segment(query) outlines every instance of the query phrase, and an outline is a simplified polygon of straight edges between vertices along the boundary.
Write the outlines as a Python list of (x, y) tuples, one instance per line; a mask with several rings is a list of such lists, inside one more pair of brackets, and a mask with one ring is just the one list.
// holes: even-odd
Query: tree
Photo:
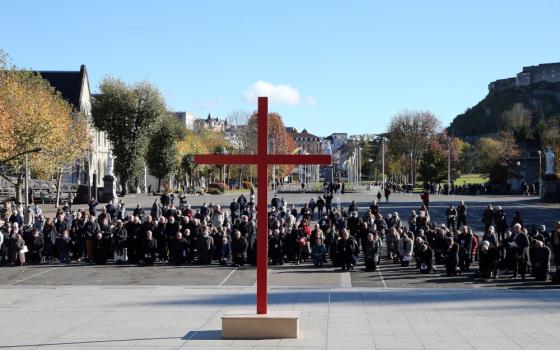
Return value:
[(523, 103), (515, 103), (512, 108), (503, 112), (500, 117), (500, 126), (503, 131), (513, 131), (523, 129), (530, 129), (531, 125), (532, 117), (532, 112), (528, 109), (524, 107)]
[(175, 117), (167, 115), (161, 115), (154, 129), (149, 136), (149, 144), (147, 148), (146, 158), (146, 162), (151, 174), (158, 179), (158, 192), (160, 189), (162, 180), (171, 174), (176, 170), (179, 162), (177, 147), (177, 142), (185, 137), (186, 132), (185, 128)]
[(429, 147), (440, 127), (440, 122), (435, 115), (427, 111), (405, 111), (399, 113), (392, 118), (390, 124), (388, 134), (391, 155), (393, 159), (397, 159), (406, 154), (409, 160), (412, 154), (412, 163), (409, 168), (409, 173), (411, 166), (413, 176), (412, 183), (415, 184), (418, 167), (422, 156)]
[(505, 185), (507, 183), (508, 173), (508, 168), (519, 155), (519, 151), (513, 135), (511, 132), (502, 132), (501, 136), (494, 138), (480, 138), (474, 146), (476, 151), (478, 162), (478, 166), (481, 172), (484, 172), (489, 174), (490, 181), (495, 184)]
[(105, 131), (113, 146), (113, 152), (115, 156), (115, 172), (120, 182), (122, 189), (122, 195), (126, 194), (128, 181), (136, 176), (142, 168), (145, 153), (148, 141), (148, 134), (151, 128), (161, 115), (165, 114), (166, 110), (165, 103), (161, 94), (158, 89), (147, 82), (141, 82), (131, 86), (118, 79), (107, 77), (100, 83), (100, 94), (95, 100), (93, 106), (93, 117), (94, 125), (99, 129)]
[[(281, 115), (273, 112), (268, 114), (268, 131), (269, 153), (278, 154), (291, 154), (298, 148), (293, 138), (286, 130), (283, 123)], [(255, 153), (257, 152), (257, 114), (255, 111), (249, 119), (246, 130), (245, 130), (243, 143), (246, 145), (247, 151)], [(283, 177), (289, 175), (294, 168), (294, 165), (279, 165), (281, 166), (274, 166), (277, 177)]]
[[(37, 173), (42, 174), (46, 177), (54, 174), (55, 170), (64, 160), (73, 161), (77, 153), (59, 147), (66, 142), (69, 134), (69, 129), (73, 124), (72, 108), (52, 86), (38, 74), (30, 71), (19, 70), (14, 66), (8, 66), (5, 56), (0, 52), (0, 128), (2, 135), (0, 142), (0, 160), (4, 160), (1, 165), (0, 175), (16, 188), (16, 200), (21, 202), (21, 191), (24, 175), (24, 159), (20, 155), (28, 152), (29, 167)], [(79, 135), (82, 139), (87, 140), (87, 136)], [(79, 144), (76, 151), (83, 151)], [(40, 148), (41, 152), (30, 152)]]
[[(458, 178), (460, 174), (459, 165), (459, 148), (462, 142), (458, 139), (449, 137), (445, 131), (435, 137), (430, 145), (422, 157), (419, 170), (423, 180), (429, 182), (441, 182), (447, 179), (449, 174), (452, 181)], [(450, 174), (447, 173), (449, 169)]]

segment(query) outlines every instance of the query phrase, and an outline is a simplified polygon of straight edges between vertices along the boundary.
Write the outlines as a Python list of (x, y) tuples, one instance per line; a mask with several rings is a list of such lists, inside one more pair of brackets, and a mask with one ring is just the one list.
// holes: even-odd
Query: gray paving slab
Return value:
[(11, 320), (0, 329), (0, 348), (13, 349), (32, 348), (67, 349), (121, 349), (144, 348), (173, 349), (210, 348), (257, 348), (280, 349), (299, 348), (336, 349), (340, 348), (399, 349), (435, 349), (452, 348), (487, 349), (515, 349), (554, 348), (560, 346), (560, 296), (556, 290), (495, 290), (435, 289), (319, 288), (315, 289), (271, 288), (270, 310), (301, 310), (301, 335), (298, 339), (234, 341), (222, 339), (220, 333), (220, 316), (229, 310), (253, 312), (255, 287), (225, 288), (186, 288), (178, 286), (156, 286), (148, 288), (85, 286), (65, 286), (53, 287), (29, 286), (25, 288), (13, 286), (0, 289), (0, 312)]

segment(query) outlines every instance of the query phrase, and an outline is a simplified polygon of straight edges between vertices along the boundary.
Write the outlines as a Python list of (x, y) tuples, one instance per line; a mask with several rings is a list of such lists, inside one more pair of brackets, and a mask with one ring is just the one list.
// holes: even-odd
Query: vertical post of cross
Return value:
[(268, 245), (268, 227), (267, 222), (268, 216), (267, 212), (268, 204), (268, 170), (267, 158), (268, 150), (268, 134), (267, 122), (268, 120), (268, 97), (259, 97), (258, 100), (258, 158), (258, 178), (257, 199), (259, 204), (257, 207), (257, 314), (267, 314), (267, 291)]

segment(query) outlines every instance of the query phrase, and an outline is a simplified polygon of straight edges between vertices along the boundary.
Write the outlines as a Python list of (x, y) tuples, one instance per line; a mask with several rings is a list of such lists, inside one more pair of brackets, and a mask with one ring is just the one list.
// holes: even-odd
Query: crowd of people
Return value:
[[(488, 206), (480, 216), (486, 230), (477, 235), (467, 221), (467, 207), (463, 201), (456, 207), (450, 205), (446, 211), (447, 223), (438, 225), (431, 220), (429, 203), (424, 196), (420, 209), (412, 211), (409, 217), (402, 219), (397, 212), (382, 214), (379, 201), (372, 201), (368, 208), (361, 208), (353, 201), (346, 207), (332, 206), (333, 191), (327, 190), (324, 195), (313, 198), (299, 208), (276, 195), (271, 200), (268, 215), (268, 231), (269, 263), (273, 265), (298, 264), (309, 261), (318, 268), (328, 264), (347, 271), (362, 263), (366, 270), (375, 271), (381, 262), (399, 264), (404, 268), (415, 268), (421, 273), (433, 273), (442, 268), (447, 276), (455, 276), (469, 271), (473, 262), (478, 261), (478, 275), (484, 279), (497, 279), (500, 275), (514, 278), (532, 276), (538, 280), (547, 280), (551, 275), (550, 261), (552, 256), (557, 270), (560, 265), (560, 221), (550, 232), (544, 226), (526, 227), (518, 211), (509, 223), (502, 207)], [(256, 265), (256, 209), (253, 194), (247, 199), (243, 194), (233, 200), (227, 209), (208, 203), (193, 209), (182, 196), (177, 207), (173, 194), (163, 194), (147, 212), (139, 204), (132, 210), (128, 209), (123, 201), (102, 206), (92, 198), (87, 210), (74, 210), (69, 206), (61, 207), (53, 218), (46, 218), (39, 204), (26, 208), (12, 201), (5, 202), (0, 214), (0, 263), (6, 266), (28, 264), (82, 262), (92, 264), (105, 264), (109, 261), (119, 264), (153, 265), (158, 262), (179, 265), (188, 263), (209, 264), (217, 263), (228, 266)]]

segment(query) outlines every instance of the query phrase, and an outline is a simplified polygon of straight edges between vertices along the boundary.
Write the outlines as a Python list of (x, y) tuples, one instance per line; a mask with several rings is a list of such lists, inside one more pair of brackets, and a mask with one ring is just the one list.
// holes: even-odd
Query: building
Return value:
[(554, 83), (560, 83), (560, 62), (558, 63), (549, 63), (523, 67), (522, 71), (513, 78), (500, 79), (492, 82), (488, 85), (489, 93), (499, 92), (511, 87), (516, 87), (529, 86), (543, 82)]
[(176, 117), (185, 127), (186, 129), (190, 130), (194, 130), (195, 126), (195, 122), (198, 118), (191, 112), (187, 112), (183, 111), (177, 112), (167, 111), (168, 115)]
[(348, 139), (348, 134), (346, 133), (334, 133), (329, 136), (326, 138), (330, 140), (333, 151), (338, 150), (347, 143)]
[[(92, 120), (92, 97), (87, 70), (85, 65), (81, 65), (79, 71), (39, 71), (38, 73), (53, 86), (56, 90), (60, 92), (63, 98), (71, 104), (75, 111), (83, 113), (90, 120)], [(93, 142), (91, 151), (85, 155), (83, 161), (79, 161), (70, 166), (73, 168), (70, 175), (64, 179), (67, 182), (72, 182), (82, 184), (90, 184), (93, 186), (102, 186), (102, 180), (106, 170), (108, 154), (110, 145), (105, 132), (98, 130), (92, 126), (89, 131)]]
[(209, 113), (206, 119), (195, 119), (193, 125), (194, 123), (194, 130), (198, 132), (199, 131), (206, 130), (218, 132), (225, 132), (228, 126), (227, 120), (219, 120), (217, 117), (213, 118), (210, 113)]
[(286, 130), (293, 138), (297, 145), (300, 150), (309, 154), (323, 154), (322, 138), (318, 136), (311, 134), (305, 129), (302, 130), (302, 132), (298, 132), (296, 128), (286, 128)]
[[(323, 140), (321, 137), (311, 134), (305, 128), (299, 133), (296, 128), (291, 127), (287, 127), (286, 130), (293, 138), (299, 150), (300, 154), (324, 154), (324, 145)], [(296, 171), (300, 180), (307, 183), (319, 181), (320, 175), (320, 165), (301, 165), (294, 170)]]

